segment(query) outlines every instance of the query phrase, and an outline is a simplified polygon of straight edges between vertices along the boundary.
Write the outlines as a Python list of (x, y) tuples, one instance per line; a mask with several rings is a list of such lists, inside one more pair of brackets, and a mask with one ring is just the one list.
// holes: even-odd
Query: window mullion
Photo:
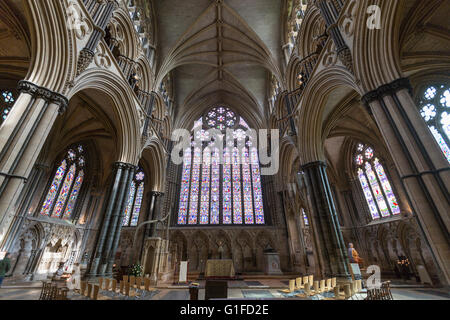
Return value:
[[(363, 172), (366, 179), (368, 183), (370, 192), (371, 192), (373, 198), (380, 217), (380, 220), (384, 218), (383, 217), (381, 211), (379, 207), (378, 200), (375, 194), (374, 194), (372, 185), (369, 178), (368, 178), (365, 167), (365, 162), (364, 164), (364, 168)], [(373, 216), (372, 219), (373, 221)]]

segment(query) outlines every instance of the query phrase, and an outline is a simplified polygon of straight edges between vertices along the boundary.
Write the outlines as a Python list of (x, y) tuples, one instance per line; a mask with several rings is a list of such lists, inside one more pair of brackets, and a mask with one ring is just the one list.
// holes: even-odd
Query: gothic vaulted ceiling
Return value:
[(228, 105), (256, 124), (263, 125), (269, 75), (273, 73), (280, 78), (281, 44), (281, 0), (263, 0), (253, 1), (231, 0), (155, 0), (154, 5), (157, 19), (158, 43), (157, 82), (161, 81), (170, 71), (173, 75), (175, 100), (177, 106), (178, 124), (182, 115), (193, 119), (199, 115), (214, 104), (223, 103)]

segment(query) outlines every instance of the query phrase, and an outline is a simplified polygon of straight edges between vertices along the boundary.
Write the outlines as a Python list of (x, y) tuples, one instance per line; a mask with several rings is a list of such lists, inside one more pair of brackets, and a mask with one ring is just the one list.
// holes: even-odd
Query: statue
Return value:
[(348, 255), (349, 257), (350, 263), (356, 263), (361, 265), (363, 263), (363, 259), (360, 258), (358, 253), (354, 247), (353, 243), (349, 243)]

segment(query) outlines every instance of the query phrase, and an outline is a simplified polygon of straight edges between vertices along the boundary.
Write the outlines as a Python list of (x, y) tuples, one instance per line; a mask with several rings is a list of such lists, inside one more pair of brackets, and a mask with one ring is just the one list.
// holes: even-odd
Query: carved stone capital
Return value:
[(371, 102), (382, 99), (383, 97), (394, 94), (400, 90), (407, 89), (412, 96), (412, 87), (409, 78), (399, 78), (391, 83), (380, 86), (379, 88), (369, 92), (362, 97), (361, 101), (367, 106), (369, 106)]
[(50, 103), (58, 104), (59, 108), (59, 113), (62, 114), (66, 111), (69, 103), (68, 99), (64, 96), (58, 93), (52, 91), (46, 88), (38, 86), (31, 82), (25, 80), (21, 80), (18, 84), (18, 91), (23, 93), (27, 93), (35, 97), (41, 98)]

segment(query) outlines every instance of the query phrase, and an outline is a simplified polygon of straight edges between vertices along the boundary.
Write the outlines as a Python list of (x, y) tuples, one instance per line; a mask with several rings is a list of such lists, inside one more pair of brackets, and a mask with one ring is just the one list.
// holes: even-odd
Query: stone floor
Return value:
[[(254, 279), (246, 281), (230, 281), (229, 286), (228, 295), (229, 299), (248, 299), (252, 300), (259, 299), (280, 299), (287, 298), (278, 291), (287, 287), (287, 280), (277, 279), (261, 279), (257, 280)], [(439, 289), (429, 288), (418, 285), (398, 284), (393, 284), (392, 292), (395, 300), (450, 300), (450, 293)], [(40, 283), (16, 283), (14, 284), (5, 284), (0, 290), (0, 300), (38, 300), (40, 295)], [(150, 300), (185, 300), (189, 299), (189, 294), (187, 286), (174, 286), (169, 284), (154, 288), (157, 290)], [(204, 281), (197, 281), (200, 284), (199, 299), (204, 300), (205, 294), (204, 285)], [(357, 295), (352, 300), (360, 300), (364, 299), (364, 295)]]

